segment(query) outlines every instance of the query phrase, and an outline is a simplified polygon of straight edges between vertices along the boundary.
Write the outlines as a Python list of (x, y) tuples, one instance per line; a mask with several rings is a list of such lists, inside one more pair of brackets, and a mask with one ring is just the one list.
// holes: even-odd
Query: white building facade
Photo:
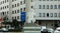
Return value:
[(34, 19), (35, 13), (35, 9), (34, 11), (33, 7), (35, 4), (35, 0), (26, 0), (26, 5), (27, 17), (27, 23), (34, 23), (35, 21), (35, 17)]
[(59, 22), (60, 18), (60, 0), (35, 0), (35, 6), (34, 7), (36, 15), (35, 13), (36, 17), (34, 18), (39, 21), (36, 22), (41, 22), (41, 26), (42, 25), (52, 26), (50, 27), (54, 26), (54, 23), (59, 23), (60, 21)]
[(28, 23), (34, 22), (32, 23), (36, 22), (40, 22), (42, 24), (40, 25), (45, 25), (52, 26), (53, 24), (53, 27), (55, 22), (59, 23), (60, 21), (60, 0), (1, 0), (0, 3), (0, 10), (2, 13), (1, 12), (3, 18), (4, 17), (8, 17), (7, 20), (10, 19), (8, 20), (18, 19), (16, 20), (20, 21), (20, 12), (22, 11), (26, 11), (27, 12), (26, 21)]
[(1, 15), (2, 13), (2, 17), (7, 17), (7, 20), (11, 20), (16, 19), (19, 21), (20, 21), (20, 13), (21, 11), (25, 11), (26, 7), (25, 0), (1, 0), (0, 3), (0, 11), (2, 11)]
[(45, 20), (60, 20), (60, 0), (37, 0), (36, 2), (35, 9), (37, 16), (36, 14), (36, 19)]

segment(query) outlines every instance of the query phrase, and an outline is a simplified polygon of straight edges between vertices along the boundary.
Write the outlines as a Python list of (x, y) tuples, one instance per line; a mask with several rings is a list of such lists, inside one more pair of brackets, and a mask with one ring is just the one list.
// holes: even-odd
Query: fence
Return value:
[(41, 27), (25, 27), (23, 28), (24, 32), (25, 33), (40, 33)]

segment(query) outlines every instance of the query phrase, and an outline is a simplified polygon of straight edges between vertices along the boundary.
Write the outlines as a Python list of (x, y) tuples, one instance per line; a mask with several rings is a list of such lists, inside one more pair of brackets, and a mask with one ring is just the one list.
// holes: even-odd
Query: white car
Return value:
[(41, 28), (41, 32), (44, 31), (45, 32), (54, 33), (54, 30), (51, 28), (46, 28), (46, 26), (42, 26)]
[(46, 26), (41, 26), (41, 30), (42, 32), (45, 28), (46, 30)]
[(53, 33), (54, 33), (54, 30), (51, 28), (47, 28), (48, 32)]
[(56, 33), (60, 33), (60, 27), (56, 28), (57, 29), (53, 32)]
[(46, 28), (48, 29), (43, 29), (41, 32), (43, 31), (44, 32), (54, 33), (54, 30), (50, 28)]
[(7, 28), (3, 28), (0, 30), (4, 31), (8, 31), (8, 29)]
[(9, 26), (8, 30), (9, 29), (14, 29), (14, 27)]

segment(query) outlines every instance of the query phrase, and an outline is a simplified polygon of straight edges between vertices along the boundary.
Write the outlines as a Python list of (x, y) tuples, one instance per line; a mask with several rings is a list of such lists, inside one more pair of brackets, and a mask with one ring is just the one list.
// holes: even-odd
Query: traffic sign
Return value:
[(21, 12), (21, 22), (25, 22), (26, 20), (26, 12)]

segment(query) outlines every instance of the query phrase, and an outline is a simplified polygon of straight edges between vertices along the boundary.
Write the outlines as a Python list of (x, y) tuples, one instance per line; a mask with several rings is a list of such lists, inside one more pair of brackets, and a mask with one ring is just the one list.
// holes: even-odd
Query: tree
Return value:
[(18, 23), (20, 22), (15, 19), (14, 18), (12, 23), (15, 28), (16, 31), (22, 31), (21, 28), (22, 27), (18, 25), (21, 23)]
[(19, 27), (19, 24), (17, 20), (15, 19), (14, 18), (12, 23), (15, 28)]

